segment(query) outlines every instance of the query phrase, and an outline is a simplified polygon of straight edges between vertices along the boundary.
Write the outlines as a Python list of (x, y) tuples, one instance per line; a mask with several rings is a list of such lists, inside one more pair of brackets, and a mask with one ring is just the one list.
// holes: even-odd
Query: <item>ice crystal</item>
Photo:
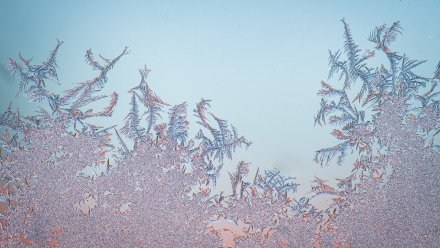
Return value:
[(185, 102), (175, 106), (170, 109), (169, 116), (168, 130), (167, 131), (170, 136), (176, 141), (180, 141), (181, 145), (185, 144), (186, 141), (188, 136), (189, 123), (186, 116), (187, 106), (186, 102)]

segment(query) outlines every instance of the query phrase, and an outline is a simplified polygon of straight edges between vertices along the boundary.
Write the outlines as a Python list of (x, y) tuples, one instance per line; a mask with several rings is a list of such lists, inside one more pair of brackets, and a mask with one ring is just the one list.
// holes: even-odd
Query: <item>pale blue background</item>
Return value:
[[(128, 110), (129, 95), (125, 93), (139, 81), (138, 69), (145, 64), (152, 70), (149, 82), (158, 95), (168, 103), (177, 104), (186, 100), (191, 109), (201, 97), (213, 100), (212, 112), (231, 121), (247, 137), (255, 143), (245, 152), (240, 152), (234, 161), (227, 163), (227, 170), (235, 166), (236, 161), (243, 159), (251, 162), (254, 167), (277, 168), (286, 174), (296, 176), (302, 185), (300, 192), (309, 192), (309, 183), (315, 175), (327, 178), (345, 175), (350, 169), (350, 164), (340, 167), (334, 166), (322, 169), (312, 162), (315, 150), (336, 143), (329, 135), (331, 128), (313, 127), (313, 118), (319, 106), (319, 98), (316, 93), (320, 86), (320, 80), (327, 79), (327, 49), (337, 50), (343, 47), (343, 27), (340, 19), (344, 17), (351, 27), (355, 39), (363, 50), (373, 46), (366, 40), (370, 31), (377, 25), (400, 20), (404, 28), (404, 34), (393, 46), (394, 50), (403, 51), (411, 58), (429, 60), (418, 69), (422, 75), (431, 76), (440, 57), (440, 1), (216, 1), (34, 1), (0, 0), (0, 109), (4, 110), (16, 94), (16, 83), (5, 70), (8, 57), (17, 58), (19, 50), (25, 57), (33, 56), (36, 62), (45, 58), (56, 43), (57, 38), (64, 41), (58, 56), (60, 81), (63, 87), (52, 84), (53, 88), (59, 90), (76, 82), (87, 80), (95, 74), (84, 61), (85, 50), (90, 49), (109, 57), (114, 57), (126, 46), (130, 46), (131, 54), (123, 58), (109, 74), (107, 92), (116, 91), (120, 93), (120, 101), (113, 117), (107, 121), (108, 125), (115, 123), (120, 125)], [(22, 98), (14, 99), (14, 105), (25, 109), (29, 104)], [(222, 178), (221, 188), (230, 183), (227, 175)]]

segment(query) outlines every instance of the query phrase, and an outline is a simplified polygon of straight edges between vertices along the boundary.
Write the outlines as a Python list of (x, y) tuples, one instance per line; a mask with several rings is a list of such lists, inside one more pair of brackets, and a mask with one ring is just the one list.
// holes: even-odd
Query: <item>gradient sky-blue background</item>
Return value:
[[(149, 77), (150, 85), (162, 99), (171, 104), (177, 104), (187, 100), (191, 110), (200, 98), (212, 99), (212, 112), (234, 124), (244, 135), (255, 143), (246, 151), (239, 152), (235, 160), (227, 163), (225, 171), (231, 170), (238, 160), (251, 161), (254, 168), (259, 167), (266, 169), (277, 168), (286, 174), (296, 176), (302, 185), (299, 192), (309, 192), (309, 183), (315, 175), (327, 178), (344, 175), (349, 172), (350, 164), (340, 167), (323, 168), (312, 162), (316, 149), (336, 144), (329, 134), (331, 128), (314, 127), (313, 118), (319, 107), (319, 98), (316, 94), (320, 86), (320, 80), (327, 80), (327, 68), (328, 49), (337, 50), (343, 47), (343, 26), (339, 19), (344, 18), (350, 25), (355, 39), (362, 49), (371, 49), (372, 45), (367, 40), (368, 34), (375, 26), (400, 20), (405, 32), (392, 46), (395, 50), (403, 52), (411, 58), (429, 60), (417, 70), (423, 75), (430, 77), (440, 57), (440, 1), (232, 1), (28, 1), (0, 0), (0, 110), (5, 110), (10, 101), (24, 111), (32, 112), (33, 108), (23, 97), (15, 98), (17, 83), (6, 71), (7, 57), (17, 58), (20, 51), (25, 57), (34, 57), (35, 63), (45, 59), (56, 43), (57, 38), (64, 41), (58, 55), (60, 86), (52, 83), (51, 88), (61, 90), (77, 82), (89, 79), (96, 74), (84, 61), (85, 50), (89, 49), (109, 57), (114, 57), (127, 45), (132, 53), (123, 58), (109, 74), (107, 92), (116, 91), (120, 94), (120, 100), (113, 116), (103, 124), (121, 124), (128, 110), (129, 94), (125, 93), (139, 81), (138, 69), (145, 64), (152, 70)], [(228, 176), (224, 175), (220, 185), (229, 184)], [(197, 130), (193, 121), (193, 133)]]

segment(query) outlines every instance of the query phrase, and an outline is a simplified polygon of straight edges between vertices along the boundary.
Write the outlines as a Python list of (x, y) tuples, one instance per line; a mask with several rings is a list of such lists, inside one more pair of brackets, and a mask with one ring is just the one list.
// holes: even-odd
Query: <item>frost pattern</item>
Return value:
[[(233, 168), (225, 167), (238, 148), (251, 146), (250, 142), (225, 120), (208, 111), (211, 101), (202, 98), (195, 106), (193, 111), (201, 128), (195, 137), (189, 137), (190, 124), (187, 118), (187, 102), (172, 106), (161, 99), (153, 90), (147, 80), (150, 71), (145, 67), (139, 70), (140, 82), (128, 92), (131, 96), (130, 107), (122, 127), (101, 127), (93, 123), (93, 117), (109, 117), (118, 103), (118, 93), (113, 92), (106, 107), (100, 111), (91, 110), (90, 104), (109, 96), (99, 94), (108, 80), (107, 74), (128, 51), (127, 47), (113, 60), (86, 50), (85, 60), (99, 75), (79, 84), (61, 94), (55, 94), (47, 87), (50, 80), (58, 82), (56, 57), (63, 42), (59, 41), (46, 60), (37, 65), (19, 54), (19, 62), (9, 58), (10, 71), (19, 81), (19, 91), (40, 104), (40, 110), (29, 117), (10, 107), (0, 115), (0, 155), (1, 175), (0, 201), (1, 247), (244, 247), (435, 247), (439, 243), (440, 161), (438, 140), (440, 111), (438, 84), (440, 80), (440, 61), (431, 78), (420, 76), (414, 71), (425, 61), (413, 60), (391, 49), (392, 44), (402, 32), (400, 22), (378, 26), (370, 34), (368, 40), (374, 44), (371, 50), (360, 50), (346, 21), (342, 19), (344, 44), (342, 51), (329, 51), (329, 78), (322, 83), (320, 108), (315, 118), (315, 124), (336, 126), (330, 134), (340, 141), (336, 145), (318, 150), (314, 159), (319, 165), (342, 164), (349, 155), (355, 158), (351, 174), (337, 180), (337, 185), (332, 185), (325, 179), (316, 177), (311, 190), (313, 196), (296, 199), (293, 195), (297, 189), (296, 178), (283, 175), (278, 170), (267, 170), (250, 175), (251, 162), (241, 161)], [(213, 190), (222, 169), (229, 169), (231, 191), (214, 194)], [(321, 197), (330, 197), (331, 203), (326, 210), (320, 210), (310, 202)], [(382, 52), (388, 61), (383, 65), (374, 68), (369, 62)]]

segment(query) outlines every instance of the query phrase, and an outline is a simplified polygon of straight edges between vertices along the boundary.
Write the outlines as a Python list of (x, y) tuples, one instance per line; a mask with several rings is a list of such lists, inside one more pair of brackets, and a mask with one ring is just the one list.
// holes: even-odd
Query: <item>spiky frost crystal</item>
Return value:
[[(432, 78), (423, 77), (416, 74), (413, 70), (426, 61), (413, 60), (390, 49), (390, 45), (401, 33), (402, 29), (398, 21), (389, 26), (383, 25), (375, 28), (368, 39), (374, 43), (376, 51), (385, 53), (389, 63), (376, 68), (367, 66), (369, 59), (375, 56), (375, 51), (368, 50), (364, 57), (359, 56), (361, 51), (355, 43), (347, 23), (343, 20), (345, 41), (344, 52), (347, 60), (340, 60), (341, 52), (330, 53), (330, 68), (329, 79), (339, 73), (344, 86), (339, 90), (324, 82), (318, 94), (322, 96), (321, 108), (315, 120), (319, 124), (329, 123), (343, 128), (333, 130), (332, 135), (343, 142), (331, 148), (326, 148), (316, 151), (316, 161), (326, 165), (333, 157), (338, 156), (338, 164), (342, 163), (346, 150), (357, 151), (357, 158), (353, 168), (353, 174), (344, 179), (340, 179), (337, 189), (319, 179), (313, 189), (316, 196), (324, 193), (333, 196), (333, 203), (326, 211), (326, 224), (320, 240), (324, 246), (339, 245), (350, 245), (354, 247), (434, 247), (438, 245), (438, 205), (440, 201), (438, 190), (440, 186), (436, 179), (440, 174), (440, 156), (437, 149), (440, 111), (437, 107), (439, 102), (438, 81), (435, 72)], [(358, 81), (363, 85), (352, 100), (349, 96), (354, 94), (348, 90)], [(340, 102), (328, 101), (331, 97), (338, 97)], [(369, 117), (364, 114), (371, 113)]]

